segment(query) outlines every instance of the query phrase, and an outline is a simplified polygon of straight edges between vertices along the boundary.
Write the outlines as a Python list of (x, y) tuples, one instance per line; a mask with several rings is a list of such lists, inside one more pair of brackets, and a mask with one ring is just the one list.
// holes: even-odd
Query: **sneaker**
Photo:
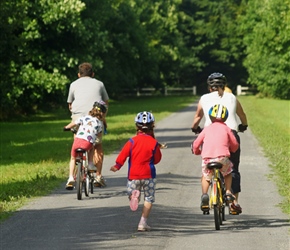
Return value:
[(151, 227), (146, 224), (148, 223), (143, 223), (145, 224), (139, 224), (138, 227), (138, 231), (142, 232), (146, 231), (150, 231), (151, 229)]
[(94, 185), (97, 187), (106, 187), (106, 183), (105, 182), (104, 177), (99, 175), (100, 176), (96, 176), (94, 181)]
[(236, 204), (232, 203), (230, 207), (230, 210), (232, 214), (238, 214), (242, 213), (242, 209), (240, 205), (238, 204)]
[(71, 190), (75, 187), (74, 186), (75, 181), (73, 177), (70, 177), (67, 182), (66, 184), (66, 188), (67, 190)]
[(202, 195), (201, 198), (201, 203), (200, 207), (202, 211), (207, 210), (209, 210), (209, 198), (208, 193), (207, 195), (206, 193)]
[(139, 199), (140, 191), (138, 190), (133, 190), (131, 194), (130, 205), (130, 207), (132, 211), (136, 211), (138, 208)]

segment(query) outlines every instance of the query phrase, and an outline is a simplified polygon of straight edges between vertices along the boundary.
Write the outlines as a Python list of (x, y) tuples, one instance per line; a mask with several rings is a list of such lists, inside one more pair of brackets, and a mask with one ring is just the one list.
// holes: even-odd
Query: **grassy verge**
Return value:
[[(15, 122), (5, 122), (0, 123), (0, 145), (1, 149), (0, 162), (1, 163), (0, 172), (1, 181), (0, 186), (0, 221), (10, 216), (13, 212), (26, 203), (28, 199), (41, 196), (47, 194), (57, 187), (66, 180), (68, 172), (68, 167), (70, 152), (72, 141), (72, 134), (62, 131), (63, 126), (70, 122), (70, 116), (67, 110), (58, 110), (52, 113), (39, 114), (28, 119), (13, 118)], [(109, 113), (107, 118), (108, 126), (108, 135), (104, 136), (103, 146), (104, 144), (105, 154), (109, 154), (113, 151), (121, 147), (125, 141), (134, 134), (135, 130), (134, 123), (134, 118), (137, 113), (144, 110), (153, 112), (154, 116), (157, 121), (186, 106), (191, 102), (195, 101), (196, 97), (190, 96), (182, 96), (178, 97), (153, 97), (123, 100), (110, 102)]]
[[(19, 121), (0, 123), (0, 166), (0, 221), (8, 217), (17, 209), (25, 204), (29, 199), (48, 194), (66, 180), (68, 172), (68, 165), (72, 139), (72, 134), (61, 131), (63, 127), (70, 121), (68, 110), (59, 110), (53, 113), (39, 114), (28, 119)], [(279, 192), (285, 197), (282, 207), (283, 211), (290, 214), (289, 195), (290, 186), (289, 167), (289, 140), (290, 136), (289, 119), (289, 101), (284, 101), (264, 99), (258, 99), (254, 97), (238, 97), (242, 104), (247, 114), (251, 129), (258, 139), (272, 163), (273, 172), (271, 176), (276, 182), (279, 188)], [(145, 110), (153, 112), (157, 121), (182, 108), (197, 99), (191, 96), (182, 96), (180, 97), (152, 97), (110, 102), (109, 114), (107, 118), (109, 135), (104, 136), (104, 143), (105, 154), (109, 154), (122, 146), (125, 141), (134, 134), (134, 118), (137, 112)]]
[(272, 161), (271, 167), (273, 171), (269, 177), (275, 181), (278, 187), (280, 194), (285, 198), (281, 205), (282, 209), (285, 213), (290, 214), (290, 169), (289, 164), (290, 160), (289, 156), (290, 150), (290, 101), (284, 100), (262, 99), (251, 96), (238, 98), (242, 104), (246, 112), (251, 130), (257, 138), (264, 151), (265, 155)]

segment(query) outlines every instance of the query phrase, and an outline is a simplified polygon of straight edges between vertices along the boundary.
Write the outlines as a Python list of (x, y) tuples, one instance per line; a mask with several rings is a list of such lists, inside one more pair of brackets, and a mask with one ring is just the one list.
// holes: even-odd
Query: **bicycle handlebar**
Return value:
[[(237, 133), (238, 132), (242, 132), (242, 133), (247, 130), (248, 125), (239, 124), (238, 127)], [(202, 129), (199, 125), (196, 129), (192, 128), (191, 129), (193, 133), (197, 134), (202, 133), (200, 132), (204, 129), (203, 128)]]
[(77, 133), (78, 129), (79, 128), (74, 127), (70, 128), (63, 127), (63, 131), (70, 131), (75, 134)]

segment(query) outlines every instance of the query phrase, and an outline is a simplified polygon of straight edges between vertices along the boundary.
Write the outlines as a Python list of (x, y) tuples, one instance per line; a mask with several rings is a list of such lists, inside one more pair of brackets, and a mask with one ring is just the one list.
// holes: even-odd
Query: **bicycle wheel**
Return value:
[(80, 200), (82, 199), (82, 192), (83, 176), (82, 164), (83, 163), (79, 162), (77, 164), (77, 186), (76, 184), (77, 188), (77, 199)]
[(218, 205), (214, 205), (214, 214), (215, 228), (216, 230), (220, 230), (220, 210)]
[(91, 194), (95, 193), (94, 192), (94, 178), (92, 177), (90, 181), (90, 184)]
[(222, 221), (226, 221), (225, 216), (225, 206), (223, 206), (222, 209)]
[(85, 189), (84, 187), (85, 191), (85, 194), (88, 198), (89, 194), (89, 190), (90, 182), (90, 178), (89, 174), (86, 174), (85, 183)]
[(224, 207), (225, 209), (224, 199), (224, 195), (225, 189), (224, 191), (224, 186), (221, 180), (219, 179), (218, 183), (218, 187), (217, 202), (219, 209), (219, 215), (220, 225), (222, 225), (225, 218), (225, 213), (224, 215), (225, 210)]

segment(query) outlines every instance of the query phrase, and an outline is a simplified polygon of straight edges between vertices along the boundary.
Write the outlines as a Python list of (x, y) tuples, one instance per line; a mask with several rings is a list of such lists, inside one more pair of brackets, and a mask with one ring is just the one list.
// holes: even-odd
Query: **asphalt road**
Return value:
[(213, 214), (203, 215), (199, 208), (201, 191), (200, 183), (201, 161), (200, 156), (191, 155), (190, 146), (194, 136), (190, 129), (196, 105), (194, 104), (176, 113), (157, 123), (156, 130), (156, 137), (162, 142), (168, 142), (168, 148), (163, 150), (163, 159), (157, 166), (157, 184), (156, 199), (148, 223), (152, 228), (152, 232), (137, 233), (137, 229), (142, 207), (142, 202), (136, 212), (130, 211), (126, 190), (126, 184), (127, 164), (118, 172), (114, 173), (109, 171), (110, 166), (114, 164), (117, 153), (105, 157), (103, 173), (107, 182), (107, 187), (102, 189), (96, 189), (94, 194), (80, 201), (76, 197), (76, 191), (68, 191), (64, 189), (65, 183), (51, 194), (42, 198), (33, 200), (9, 219), (0, 225), (0, 249), (6, 250), (62, 249), (150, 249), (154, 250), (221, 249), (250, 249), (256, 250), (289, 249), (289, 219), (287, 215), (283, 214), (278, 206), (282, 199), (278, 194), (276, 186), (267, 177), (271, 172), (268, 162), (249, 128), (245, 133), (240, 135), (242, 151), (240, 168), (242, 176), (242, 192), (239, 200), (244, 212), (237, 216), (226, 214), (226, 220), (220, 231), (215, 231)]

